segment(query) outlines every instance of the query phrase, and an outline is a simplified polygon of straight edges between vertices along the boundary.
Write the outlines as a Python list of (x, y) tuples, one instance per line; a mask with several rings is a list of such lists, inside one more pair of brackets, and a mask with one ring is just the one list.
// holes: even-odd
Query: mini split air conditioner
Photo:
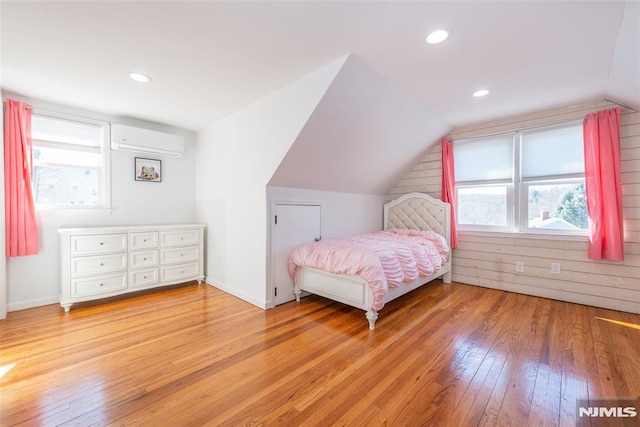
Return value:
[(116, 149), (155, 154), (174, 157), (181, 157), (184, 151), (184, 142), (181, 136), (145, 129), (119, 124), (113, 124), (111, 127), (111, 148)]

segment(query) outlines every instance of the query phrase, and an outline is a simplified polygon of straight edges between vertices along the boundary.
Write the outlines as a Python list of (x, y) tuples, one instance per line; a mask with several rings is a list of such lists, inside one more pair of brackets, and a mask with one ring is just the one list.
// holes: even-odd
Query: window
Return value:
[(525, 130), (496, 136), (454, 142), (454, 149), (458, 230), (505, 231), (569, 235), (573, 234), (584, 235), (587, 228), (582, 127), (581, 122), (557, 126)]
[(57, 115), (50, 115), (34, 111), (32, 118), (32, 130), (34, 169), (33, 188), (35, 202), (37, 210), (58, 209), (101, 209), (109, 207), (108, 150), (105, 148), (109, 130), (108, 123)]

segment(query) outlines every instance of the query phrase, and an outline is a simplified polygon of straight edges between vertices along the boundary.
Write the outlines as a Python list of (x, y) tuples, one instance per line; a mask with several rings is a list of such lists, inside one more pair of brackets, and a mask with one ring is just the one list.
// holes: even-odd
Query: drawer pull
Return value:
[(65, 311), (73, 304), (82, 301), (98, 300), (113, 296), (130, 294), (146, 289), (156, 288), (198, 279), (204, 277), (206, 245), (205, 225), (168, 224), (168, 225), (139, 224), (128, 226), (77, 228), (60, 228), (57, 235), (59, 254), (59, 274), (55, 281), (59, 283), (58, 296), (61, 304)]

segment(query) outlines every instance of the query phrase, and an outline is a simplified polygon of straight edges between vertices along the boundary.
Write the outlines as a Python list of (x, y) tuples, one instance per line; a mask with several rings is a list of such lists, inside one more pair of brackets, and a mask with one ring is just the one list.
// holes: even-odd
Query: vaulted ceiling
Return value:
[[(1, 1), (1, 87), (5, 93), (118, 116), (134, 117), (197, 131), (297, 79), (349, 53), (398, 90), (421, 103), (437, 118), (453, 127), (546, 108), (605, 97), (634, 108), (640, 108), (640, 3), (633, 1), (391, 1), (381, 2), (359, 1), (161, 1)], [(438, 27), (450, 30), (449, 40), (431, 47), (424, 42), (425, 33)], [(152, 83), (140, 84), (127, 78), (130, 71), (144, 72), (152, 77)], [(488, 96), (478, 99), (470, 96), (479, 87), (492, 90)]]

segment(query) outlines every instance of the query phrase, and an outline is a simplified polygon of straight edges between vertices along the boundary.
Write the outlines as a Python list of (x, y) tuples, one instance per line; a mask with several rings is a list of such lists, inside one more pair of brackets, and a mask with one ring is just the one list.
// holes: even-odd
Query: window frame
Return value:
[[(58, 148), (80, 152), (100, 152), (99, 166), (89, 165), (78, 165), (77, 168), (98, 170), (98, 204), (37, 204), (34, 199), (36, 213), (71, 212), (111, 212), (111, 163), (110, 140), (110, 123), (106, 121), (34, 108), (32, 115), (57, 120), (72, 122), (100, 127), (100, 142), (96, 150), (91, 147), (53, 139), (39, 139), (34, 137), (32, 132), (32, 151), (39, 147), (48, 148)], [(54, 162), (39, 161), (34, 158), (33, 163), (34, 173), (36, 166), (49, 166), (76, 167), (76, 165)], [(35, 200), (36, 189), (32, 188)], [(34, 179), (32, 185), (36, 184)]]
[(549, 235), (560, 234), (564, 236), (587, 236), (587, 229), (581, 229), (574, 230), (568, 229), (549, 229), (529, 227), (528, 207), (528, 188), (535, 185), (558, 185), (585, 184), (584, 174), (571, 174), (563, 175), (548, 176), (548, 179), (533, 179), (525, 181), (521, 181), (520, 186), (520, 191), (522, 195), (520, 202), (521, 207), (520, 212), (520, 227), (519, 232), (535, 234), (545, 234)]
[[(548, 229), (529, 227), (529, 212), (528, 189), (534, 185), (547, 185), (576, 184), (585, 183), (585, 172), (578, 173), (523, 177), (521, 172), (523, 136), (528, 133), (575, 126), (582, 122), (578, 120), (570, 121), (540, 126), (531, 127), (470, 138), (454, 140), (454, 150), (456, 145), (469, 144), (480, 144), (484, 141), (511, 136), (513, 147), (512, 175), (510, 179), (504, 179), (468, 181), (455, 181), (455, 189), (457, 230), (462, 234), (467, 233), (495, 233), (524, 235), (528, 234), (541, 237), (552, 236), (559, 238), (575, 236), (580, 237), (586, 237), (588, 230), (584, 229), (572, 230), (566, 229)], [(457, 220), (460, 216), (459, 207), (459, 189), (501, 186), (506, 186), (507, 192), (506, 226), (502, 226), (475, 224), (462, 224)]]
[[(514, 194), (512, 180), (503, 180), (469, 181), (456, 183), (456, 207), (459, 207), (459, 189), (465, 189), (499, 187), (505, 186), (506, 192), (505, 196), (506, 212), (505, 225), (475, 224), (462, 224), (462, 228), (460, 228), (460, 223), (457, 224), (458, 230), (502, 232), (509, 232), (513, 230), (514, 206)], [(459, 218), (459, 212), (456, 212), (456, 218)]]

